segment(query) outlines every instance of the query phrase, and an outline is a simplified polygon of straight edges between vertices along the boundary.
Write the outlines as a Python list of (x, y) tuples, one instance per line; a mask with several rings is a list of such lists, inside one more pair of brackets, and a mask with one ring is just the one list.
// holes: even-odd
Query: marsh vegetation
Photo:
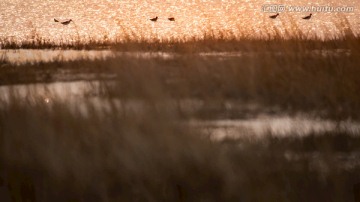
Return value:
[[(62, 57), (49, 61), (16, 64), (9, 62), (5, 52), (0, 62), (0, 88), (6, 88), (6, 94), (0, 95), (0, 200), (25, 201), (291, 201), (351, 201), (356, 195), (360, 169), (359, 136), (358, 131), (343, 130), (339, 127), (327, 132), (311, 132), (302, 136), (295, 134), (280, 137), (270, 132), (263, 138), (252, 138), (247, 130), (238, 130), (240, 137), (215, 140), (202, 128), (185, 123), (195, 120), (228, 120), (245, 119), (249, 116), (286, 114), (290, 116), (305, 114), (339, 123), (346, 121), (358, 122), (360, 111), (360, 37), (346, 29), (339, 37), (331, 39), (307, 38), (303, 32), (289, 37), (280, 36), (280, 30), (271, 30), (276, 34), (263, 38), (238, 37), (216, 33), (210, 33), (201, 38), (178, 40), (134, 40), (135, 35), (113, 43), (101, 41), (72, 41), (60, 44), (38, 38), (30, 43), (18, 43), (10, 40), (2, 42), (2, 47), (10, 48), (89, 49), (107, 49), (114, 53), (112, 57), (106, 58), (66, 60)], [(92, 89), (83, 95), (70, 102), (48, 90), (41, 94), (27, 85), (33, 84), (42, 85), (75, 81), (88, 82)], [(201, 102), (200, 106), (193, 109), (187, 100)], [(128, 108), (135, 101), (141, 101), (141, 108)], [(20, 92), (14, 87), (20, 84), (25, 85)]]

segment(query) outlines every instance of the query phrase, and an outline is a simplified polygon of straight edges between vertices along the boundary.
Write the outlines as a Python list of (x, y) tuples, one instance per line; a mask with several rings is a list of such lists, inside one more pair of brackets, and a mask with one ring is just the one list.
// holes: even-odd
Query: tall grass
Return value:
[[(122, 109), (109, 99), (109, 110), (98, 111), (90, 101), (82, 100), (78, 102), (79, 108), (70, 108), (68, 103), (58, 102), (55, 97), (53, 103), (34, 102), (29, 99), (20, 100), (13, 96), (11, 102), (2, 103), (0, 113), (0, 176), (4, 182), (3, 189), (7, 190), (1, 199), (12, 197), (12, 201), (315, 201), (351, 201), (353, 197), (352, 188), (360, 180), (357, 175), (359, 167), (352, 158), (344, 159), (342, 155), (349, 156), (357, 155), (359, 138), (336, 132), (308, 137), (276, 138), (270, 137), (260, 140), (243, 139), (213, 142), (198, 130), (182, 124), (176, 111), (170, 111), (163, 107), (150, 105), (140, 113), (134, 112), (123, 113)], [(154, 101), (154, 97), (143, 99), (150, 103)], [(86, 108), (87, 114), (82, 113), (81, 108)], [(156, 100), (161, 106), (162, 101)]]
[(319, 38), (293, 37), (285, 38), (281, 37), (259, 38), (253, 38), (249, 37), (243, 38), (235, 38), (229, 37), (225, 38), (209, 35), (205, 35), (201, 38), (179, 39), (158, 39), (146, 40), (126, 38), (121, 40), (109, 41), (91, 39), (78, 41), (76, 38), (58, 42), (54, 42), (48, 39), (39, 37), (34, 40), (20, 42), (10, 38), (0, 39), (1, 48), (4, 49), (60, 49), (76, 49), (80, 50), (87, 49), (113, 49), (119, 51), (166, 51), (188, 53), (203, 51), (236, 51), (254, 49), (259, 45), (261, 46), (265, 44), (280, 48), (284, 46), (290, 47), (294, 46), (307, 47), (340, 48), (354, 48), (355, 44), (359, 42), (359, 36), (347, 35), (325, 40)]
[(359, 33), (353, 29), (348, 19), (344, 16), (339, 16), (338, 21), (330, 22), (335, 27), (334, 31), (322, 26), (321, 31), (324, 36), (309, 33), (300, 28), (299, 23), (292, 16), (288, 16), (286, 21), (282, 19), (278, 19), (279, 23), (274, 22), (273, 26), (265, 21), (263, 26), (257, 28), (261, 34), (256, 34), (255, 30), (246, 30), (242, 27), (237, 28), (238, 32), (227, 30), (218, 30), (208, 26), (199, 33), (193, 33), (182, 37), (177, 35), (171, 36), (159, 36), (157, 30), (147, 28), (147, 32), (143, 32), (143, 27), (137, 25), (133, 30), (119, 25), (122, 29), (116, 36), (109, 38), (109, 33), (104, 32), (98, 37), (88, 36), (81, 37), (76, 23), (74, 29), (75, 34), (64, 39), (58, 40), (52, 40), (51, 37), (41, 35), (31, 23), (29, 29), (30, 30), (29, 37), (24, 39), (18, 40), (13, 37), (4, 37), (0, 39), (0, 47), (3, 49), (53, 49), (57, 48), (68, 49), (98, 49), (111, 48), (122, 51), (133, 50), (142, 51), (146, 50), (151, 51), (180, 51), (185, 52), (197, 50), (206, 51), (211, 51), (224, 50), (231, 51), (240, 49), (243, 50), (243, 46), (249, 48), (265, 42), (279, 42), (283, 44), (297, 45), (301, 44), (318, 46), (325, 45), (329, 46), (348, 45), (359, 41)]
[[(115, 51), (130, 51), (171, 52), (171, 58), (135, 58), (131, 55), (120, 55), (113, 59), (90, 61), (85, 60), (75, 61), (13, 65), (8, 63), (5, 56), (0, 62), (0, 85), (40, 83), (79, 80), (97, 80), (102, 84), (92, 90), (98, 93), (95, 102), (91, 95), (72, 103), (64, 102), (60, 97), (48, 95), (49, 102), (36, 98), (28, 88), (28, 97), (18, 97), (16, 92), (10, 88), (9, 99), (0, 102), (0, 200), (25, 201), (236, 201), (351, 201), (358, 190), (353, 188), (359, 181), (359, 137), (337, 131), (303, 137), (290, 137), (278, 138), (271, 136), (258, 140), (247, 138), (214, 142), (200, 130), (183, 123), (192, 119), (229, 118), (240, 118), (243, 112), (236, 107), (227, 107), (228, 100), (241, 104), (256, 103), (266, 107), (278, 107), (285, 112), (319, 112), (320, 116), (329, 117), (337, 120), (350, 119), (359, 119), (360, 106), (359, 51), (359, 39), (353, 32), (332, 40), (307, 39), (301, 31), (297, 37), (287, 38), (280, 35), (282, 31), (274, 30), (279, 37), (258, 39), (248, 38), (237, 38), (226, 35), (208, 34), (203, 37), (183, 40), (135, 40), (131, 37), (114, 43), (73, 41), (55, 44), (36, 35), (36, 41), (20, 43), (4, 40), (1, 47), (10, 48), (91, 48), (110, 45)], [(206, 111), (186, 113), (179, 104), (178, 110), (166, 107), (168, 99), (180, 102), (187, 99), (201, 100)], [(139, 99), (147, 104), (140, 110), (126, 110), (126, 103)], [(203, 52), (226, 52), (225, 56), (207, 54)], [(107, 105), (100, 108), (95, 104), (97, 98)], [(232, 51), (239, 53), (236, 57), (231, 56)]]
[[(166, 59), (160, 57), (135, 59), (131, 54), (105, 60), (89, 61), (84, 60), (68, 62), (62, 62), (16, 65), (7, 64), (7, 68), (0, 68), (0, 84), (7, 84), (80, 80), (84, 79), (111, 80), (117, 84), (105, 85), (116, 96), (122, 98), (141, 98), (146, 90), (157, 90), (162, 92), (158, 99), (176, 99), (191, 98), (203, 100), (207, 103), (219, 103), (218, 109), (233, 114), (234, 119), (240, 112), (233, 109), (227, 109), (225, 104), (227, 100), (238, 100), (248, 102), (254, 102), (264, 106), (279, 107), (283, 110), (291, 112), (304, 111), (316, 111), (328, 117), (341, 119), (346, 118), (358, 119), (360, 98), (357, 93), (360, 89), (360, 79), (356, 76), (360, 73), (358, 68), (359, 58), (359, 50), (358, 43), (351, 44), (346, 41), (347, 49), (330, 49), (312, 44), (308, 45), (294, 42), (283, 43), (270, 41), (254, 46), (234, 57), (229, 54), (212, 56), (200, 53), (186, 54), (175, 53)], [(246, 49), (246, 44), (242, 47)]]

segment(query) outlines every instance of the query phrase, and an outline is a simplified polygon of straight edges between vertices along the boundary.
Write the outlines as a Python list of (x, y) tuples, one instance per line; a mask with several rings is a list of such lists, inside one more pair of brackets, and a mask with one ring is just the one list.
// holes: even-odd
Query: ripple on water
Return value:
[[(195, 37), (201, 37), (206, 33), (236, 36), (265, 36), (278, 34), (295, 33), (301, 32), (308, 36), (316, 35), (320, 37), (338, 35), (348, 27), (358, 34), (360, 29), (360, 14), (358, 10), (360, 2), (356, 0), (319, 0), (314, 3), (304, 0), (285, 0), (280, 2), (286, 5), (311, 6), (327, 5), (334, 6), (355, 6), (355, 13), (315, 13), (312, 21), (304, 21), (300, 18), (308, 13), (301, 12), (295, 13), (284, 12), (276, 21), (268, 18), (269, 13), (262, 13), (263, 4), (279, 3), (276, 1), (265, 1), (259, 0), (247, 1), (225, 0), (193, 0), (175, 1), (123, 0), (119, 1), (101, 0), (89, 0), (85, 1), (69, 0), (57, 1), (51, 0), (47, 1), (39, 0), (1, 0), (0, 5), (0, 37), (17, 41), (21, 41), (43, 39), (55, 42), (84, 41), (97, 40), (102, 41), (121, 40), (127, 37), (142, 39), (181, 39)], [(66, 26), (54, 22), (52, 18), (67, 19), (73, 18), (74, 22)], [(155, 23), (148, 19), (159, 15), (159, 20)], [(175, 17), (175, 22), (168, 21), (167, 17)]]
[[(294, 116), (279, 113), (278, 115), (260, 114), (251, 118), (230, 120), (226, 119), (214, 120), (194, 120), (187, 122), (191, 127), (198, 128), (215, 140), (222, 140), (226, 138), (235, 139), (245, 137), (260, 138), (268, 135), (281, 136), (305, 136), (311, 134), (330, 132), (335, 130), (342, 131), (355, 135), (360, 133), (360, 123), (352, 121), (335, 122), (335, 121), (317, 118), (306, 114)], [(45, 106), (53, 103), (54, 101), (67, 103), (69, 107), (81, 111), (84, 115), (88, 114), (85, 101), (89, 102), (95, 108), (89, 108), (99, 110), (100, 115), (104, 111), (111, 112), (113, 107), (118, 107), (119, 110), (127, 110), (127, 113), (137, 113), (141, 114), (148, 105), (146, 101), (139, 99), (126, 99), (126, 103), (120, 99), (112, 100), (110, 103), (108, 99), (101, 98), (101, 82), (95, 81), (90, 82), (80, 81), (74, 82), (59, 82), (47, 84), (14, 85), (10, 86), (0, 86), (0, 103), (10, 103), (14, 95), (21, 100), (26, 100), (31, 103), (43, 104)], [(204, 104), (201, 100), (191, 99), (180, 100), (181, 108), (188, 111), (196, 111), (203, 110)], [(162, 108), (167, 108), (167, 110), (178, 110), (178, 106), (179, 100), (173, 100), (165, 100), (160, 104)], [(7, 106), (3, 104), (1, 107)]]

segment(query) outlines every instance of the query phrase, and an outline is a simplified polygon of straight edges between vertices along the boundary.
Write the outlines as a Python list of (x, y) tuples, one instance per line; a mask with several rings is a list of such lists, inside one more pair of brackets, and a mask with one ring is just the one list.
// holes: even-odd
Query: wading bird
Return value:
[(269, 16), (269, 18), (274, 19), (276, 19), (279, 15), (279, 13), (277, 13), (277, 14)]
[(156, 22), (158, 20), (158, 16), (157, 16), (154, 18), (149, 19), (154, 22)]
[(309, 15), (302, 18), (302, 19), (309, 20), (312, 16), (312, 14)]
[(167, 19), (170, 21), (175, 21), (175, 18), (173, 17), (171, 17)]
[(61, 22), (60, 23), (64, 25), (67, 25), (71, 23), (72, 21), (72, 19), (69, 20)]

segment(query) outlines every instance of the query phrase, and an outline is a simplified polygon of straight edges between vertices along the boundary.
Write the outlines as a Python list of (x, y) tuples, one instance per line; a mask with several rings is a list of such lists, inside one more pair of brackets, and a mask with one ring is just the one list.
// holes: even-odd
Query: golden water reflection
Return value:
[[(21, 41), (42, 39), (57, 43), (73, 41), (88, 41), (92, 40), (107, 41), (122, 40), (126, 38), (141, 40), (157, 39), (164, 40), (174, 39), (181, 40), (195, 37), (202, 38), (204, 34), (225, 35), (237, 37), (266, 37), (278, 34), (284, 36), (301, 31), (305, 36), (331, 37), (340, 35), (347, 26), (357, 35), (360, 31), (360, 0), (317, 0), (316, 4), (303, 0), (244, 0), (181, 0), (177, 1), (169, 0), (66, 0), (59, 1), (51, 0), (1, 0), (0, 5), (0, 38), (11, 39), (15, 41)], [(290, 5), (320, 5), (343, 6), (353, 6), (356, 10), (351, 13), (315, 13), (311, 21), (305, 21), (300, 18), (309, 13), (295, 13), (285, 12), (276, 20), (269, 19), (269, 13), (262, 12), (262, 5), (271, 3)], [(66, 19), (73, 19), (74, 22), (66, 26), (53, 21), (53, 18)], [(152, 23), (149, 19), (159, 15), (159, 20)], [(176, 22), (167, 21), (167, 17), (174, 17)]]
[[(355, 135), (360, 133), (360, 123), (355, 121), (348, 120), (340, 121), (318, 118), (308, 114), (289, 115), (280, 111), (276, 114), (269, 114), (265, 112), (243, 119), (229, 119), (223, 118), (211, 120), (201, 119), (192, 119), (183, 123), (200, 130), (214, 140), (233, 139), (248, 137), (255, 138), (263, 138), (270, 134), (281, 137), (292, 136), (306, 136), (312, 134), (320, 134), (333, 131), (340, 131)], [(0, 86), (0, 109), (7, 105), (4, 103), (10, 103), (13, 99), (26, 100), (28, 104), (35, 104), (39, 105), (50, 106), (54, 103), (67, 103), (70, 109), (81, 113), (85, 116), (96, 111), (100, 114), (108, 115), (115, 106), (119, 112), (125, 110), (127, 115), (133, 113), (140, 115), (144, 112), (146, 108), (153, 105), (145, 100), (141, 99), (115, 99), (111, 100), (101, 97), (101, 82), (97, 81), (85, 82), (87, 81), (74, 81), (70, 82), (57, 82), (46, 84), (34, 84), (18, 85)], [(179, 106), (183, 113), (192, 113), (206, 109), (206, 101), (199, 99), (183, 99), (179, 100), (165, 99), (157, 104), (171, 113), (179, 110)], [(258, 106), (254, 103), (246, 104), (242, 103), (241, 107), (248, 107), (252, 104), (257, 110), (262, 109), (262, 106)], [(224, 105), (234, 105), (236, 102), (228, 100)]]

